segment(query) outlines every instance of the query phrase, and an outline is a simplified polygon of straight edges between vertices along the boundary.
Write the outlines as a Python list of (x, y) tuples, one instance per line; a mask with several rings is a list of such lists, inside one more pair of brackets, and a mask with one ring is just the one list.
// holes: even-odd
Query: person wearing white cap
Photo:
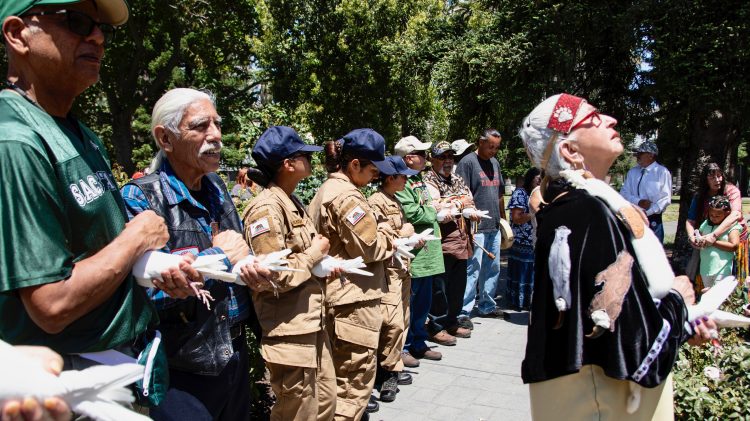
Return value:
[[(440, 361), (442, 354), (429, 348), (426, 343), (428, 335), (425, 325), (431, 305), (433, 277), (445, 271), (440, 239), (427, 241), (425, 246), (415, 251), (415, 258), (411, 261), (410, 273), (412, 277), (410, 312), (410, 323), (404, 348), (403, 358), (405, 366), (413, 367), (419, 364), (414, 357)], [(437, 211), (432, 204), (433, 200), (420, 173), (408, 178), (406, 188), (396, 193), (396, 197), (402, 205), (407, 221), (413, 225), (416, 232), (422, 232), (427, 229), (433, 229), (433, 234), (439, 237), (440, 229), (437, 219)], [(414, 136), (408, 136), (399, 140), (393, 149), (395, 153), (403, 158), (409, 169), (422, 172), (426, 165), (426, 155), (433, 143), (422, 142)]]
[(455, 172), (457, 164), (468, 154), (476, 149), (476, 144), (470, 143), (464, 139), (459, 139), (451, 142), (451, 148), (454, 152), (454, 161), (453, 172)]
[(664, 231), (662, 219), (662, 215), (671, 202), (672, 186), (672, 177), (668, 169), (656, 162), (658, 151), (657, 145), (653, 142), (648, 140), (642, 142), (634, 151), (637, 161), (637, 165), (628, 171), (625, 181), (620, 191), (621, 195), (630, 202), (642, 208), (648, 218), (650, 227), (662, 243), (664, 238)]
[(614, 118), (601, 113), (582, 98), (560, 93), (543, 101), (523, 121), (519, 134), (533, 165), (547, 172), (542, 187), (544, 199), (548, 204), (536, 215), (538, 222), (534, 287), (526, 351), (522, 367), (522, 380), (530, 385), (531, 416), (535, 420), (578, 419), (625, 420), (673, 419), (672, 383), (670, 374), (682, 344), (692, 336), (695, 344), (709, 339), (716, 324), (709, 318), (698, 319), (695, 323), (687, 323), (687, 307), (696, 299), (690, 282), (685, 276), (675, 277), (658, 240), (646, 225), (639, 211), (626, 201), (603, 180), (623, 149)]

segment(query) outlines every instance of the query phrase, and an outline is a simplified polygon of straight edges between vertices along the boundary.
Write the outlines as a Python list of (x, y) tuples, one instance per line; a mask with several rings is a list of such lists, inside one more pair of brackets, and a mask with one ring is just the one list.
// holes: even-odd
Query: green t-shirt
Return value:
[(0, 193), (0, 326), (0, 339), (13, 344), (45, 345), (60, 353), (89, 352), (109, 349), (130, 341), (146, 329), (151, 321), (156, 321), (155, 311), (142, 290), (129, 275), (110, 298), (97, 308), (73, 322), (58, 334), (47, 334), (31, 320), (18, 294), (17, 289), (62, 281), (70, 277), (75, 263), (96, 253), (112, 241), (125, 227), (124, 203), (116, 185), (103, 144), (88, 128), (74, 120), (83, 135), (83, 139), (21, 96), (8, 90), (0, 92), (0, 175), (4, 185)]
[[(735, 252), (721, 250), (716, 247), (711, 246), (700, 250), (700, 273), (702, 276), (725, 275), (731, 275), (732, 271)], [(701, 235), (708, 235), (716, 229), (719, 225), (712, 225), (709, 219), (706, 219), (699, 228)], [(735, 224), (717, 240), (724, 241), (729, 241), (729, 233), (733, 231), (741, 231), (740, 224)]]
[[(440, 229), (437, 219), (437, 213), (432, 204), (432, 199), (420, 174), (409, 177), (404, 190), (396, 193), (396, 197), (402, 205), (407, 221), (414, 226), (415, 232), (420, 233), (426, 229), (433, 228), (433, 235), (440, 238)], [(416, 256), (412, 261), (410, 271), (412, 277), (425, 277), (445, 273), (441, 240), (428, 240), (423, 248), (411, 251)]]

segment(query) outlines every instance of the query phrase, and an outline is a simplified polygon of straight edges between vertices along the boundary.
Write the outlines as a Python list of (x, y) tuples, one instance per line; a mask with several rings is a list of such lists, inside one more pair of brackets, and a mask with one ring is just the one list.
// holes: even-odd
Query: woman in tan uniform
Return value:
[(329, 340), (324, 329), (324, 281), (311, 275), (312, 267), (327, 255), (330, 242), (318, 233), (298, 199), (292, 194), (298, 183), (311, 174), (311, 154), (323, 148), (305, 144), (292, 128), (274, 125), (263, 133), (253, 149), (252, 155), (265, 179), (258, 182), (266, 187), (248, 206), (243, 215), (246, 239), (257, 256), (289, 248), (293, 251), (287, 258), (290, 268), (301, 270), (297, 272), (287, 271), (277, 272), (275, 286), (269, 285), (255, 290), (252, 297), (257, 315), (263, 331), (261, 351), (271, 375), (271, 385), (277, 399), (270, 418), (277, 421), (299, 420), (332, 420), (335, 409), (335, 380)]
[[(408, 268), (409, 259), (394, 256), (385, 262), (388, 286), (388, 291), (381, 299), (380, 307), (383, 319), (377, 353), (378, 365), (376, 384), (380, 391), (380, 401), (391, 402), (395, 400), (398, 385), (411, 384), (411, 374), (402, 373), (404, 366), (401, 356), (409, 321), (409, 305), (411, 286), (411, 280)], [(407, 237), (415, 233), (413, 226), (407, 222), (400, 203), (394, 196), (396, 192), (404, 189), (408, 176), (415, 175), (418, 171), (409, 169), (400, 156), (390, 156), (386, 158), (393, 166), (393, 174), (381, 173), (381, 184), (379, 189), (369, 197), (368, 201), (379, 221), (386, 221), (400, 237)]]
[(379, 168), (389, 172), (390, 165), (384, 161), (385, 143), (383, 137), (371, 129), (358, 129), (349, 133), (340, 140), (326, 144), (326, 165), (330, 174), (310, 203), (309, 211), (317, 229), (330, 240), (330, 255), (342, 259), (352, 259), (361, 256), (367, 265), (366, 270), (373, 273), (372, 277), (348, 274), (338, 279), (328, 279), (326, 290), (326, 328), (332, 341), (332, 355), (336, 372), (337, 391), (336, 420), (353, 420), (366, 419), (365, 410), (373, 388), (376, 363), (375, 352), (377, 348), (382, 318), (379, 307), (381, 298), (387, 290), (383, 261), (390, 258), (394, 251), (393, 240), (395, 233), (386, 222), (379, 223), (364, 196), (357, 188), (365, 186), (379, 174)]

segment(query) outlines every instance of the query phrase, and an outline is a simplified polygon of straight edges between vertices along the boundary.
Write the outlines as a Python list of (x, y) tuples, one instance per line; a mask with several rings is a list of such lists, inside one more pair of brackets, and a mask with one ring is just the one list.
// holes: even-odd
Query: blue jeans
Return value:
[(426, 350), (428, 346), (425, 342), (428, 336), (425, 325), (431, 305), (432, 299), (432, 288), (433, 276), (412, 278), (411, 283), (410, 324), (404, 349), (416, 353)]
[(663, 223), (659, 223), (654, 226), (651, 227), (657, 237), (660, 241), (662, 244), (664, 241), (664, 228)]
[(477, 306), (480, 314), (487, 314), (496, 308), (495, 296), (500, 276), (500, 254), (501, 234), (498, 230), (474, 234), (474, 241), (495, 255), (495, 260), (490, 259), (484, 251), (475, 246), (473, 255), (468, 263), (466, 287), (463, 300), (463, 307), (460, 314), (466, 316), (470, 315), (478, 296)]
[(534, 274), (534, 261), (533, 248), (526, 246), (517, 247), (515, 243), (510, 252), (508, 260), (508, 272), (509, 276), (508, 281), (507, 295), (506, 299), (510, 302), (512, 306), (518, 309), (528, 309), (530, 306), (533, 288)]

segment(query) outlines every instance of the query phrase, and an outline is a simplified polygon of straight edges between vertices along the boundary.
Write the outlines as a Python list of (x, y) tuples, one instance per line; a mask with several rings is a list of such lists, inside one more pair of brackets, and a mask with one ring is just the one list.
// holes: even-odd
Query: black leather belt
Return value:
[(230, 336), (232, 340), (237, 338), (241, 336), (243, 334), (244, 330), (244, 323), (238, 323), (231, 327), (230, 328)]

